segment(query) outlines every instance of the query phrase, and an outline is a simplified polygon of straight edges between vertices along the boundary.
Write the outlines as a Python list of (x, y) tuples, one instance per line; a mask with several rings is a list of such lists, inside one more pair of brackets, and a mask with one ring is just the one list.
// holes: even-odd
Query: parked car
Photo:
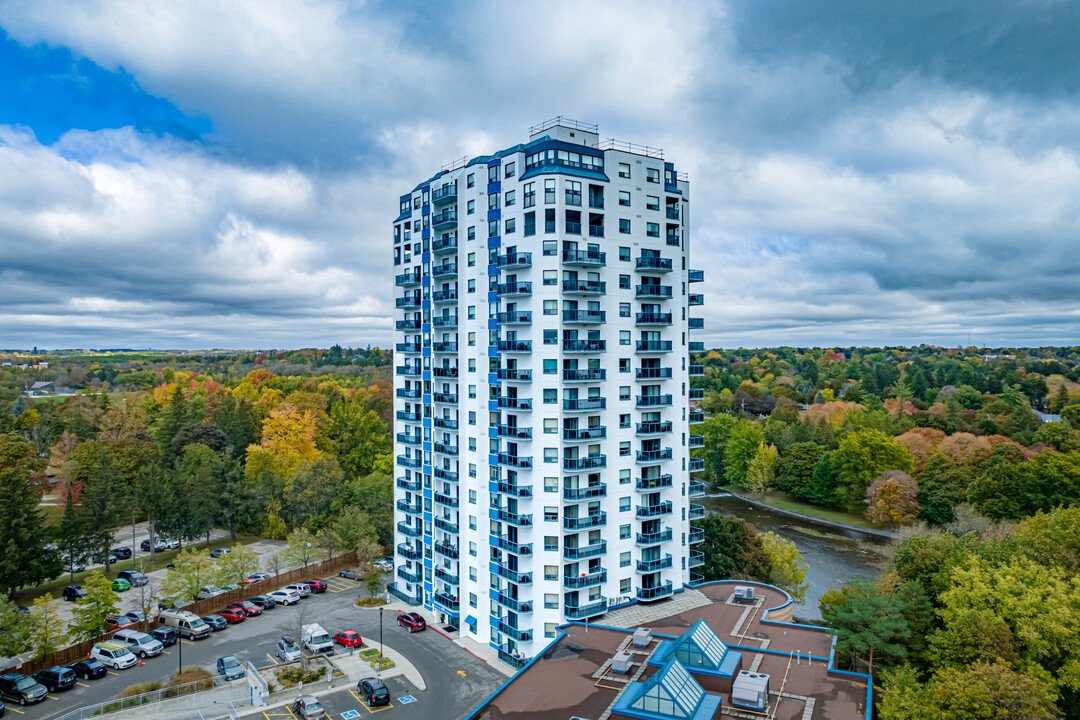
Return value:
[(86, 570), (86, 565), (80, 562), (76, 562), (71, 564), (67, 567), (66, 572), (73, 573), (78, 573), (82, 572)]
[(334, 653), (334, 648), (333, 643), (328, 633), (322, 626), (317, 623), (303, 625), (301, 629), (301, 643), (311, 654), (326, 653)]
[(32, 677), (16, 672), (11, 672), (0, 675), (0, 698), (24, 705), (39, 702), (46, 697), (47, 689)]
[(312, 720), (318, 718), (326, 718), (327, 714), (317, 698), (313, 696), (301, 696), (293, 703), (293, 709), (296, 716), (300, 720)]
[(216, 613), (230, 624), (237, 624), (242, 622), (248, 617), (244, 610), (237, 608), (227, 608)]
[(333, 636), (333, 640), (337, 644), (348, 648), (359, 647), (363, 644), (361, 636), (354, 630), (344, 630)]
[(175, 645), (179, 638), (179, 634), (177, 630), (173, 628), (164, 626), (153, 629), (149, 634), (159, 641), (165, 647), (169, 647)]
[(124, 546), (119, 547), (115, 548), (110, 553), (121, 560), (128, 559), (132, 558), (132, 552), (131, 548)]
[(200, 639), (209, 636), (211, 629), (201, 618), (191, 611), (181, 610), (164, 610), (158, 614), (158, 624), (173, 629), (187, 639)]
[(85, 598), (87, 594), (84, 588), (78, 585), (69, 585), (62, 590), (62, 597), (65, 601), (76, 602), (80, 599)]
[(247, 580), (248, 579), (255, 581), (269, 580), (272, 576), (268, 573), (262, 572), (255, 572), (248, 576)]
[(221, 588), (223, 592), (227, 592), (235, 590), (241, 589), (242, 585), (235, 583), (231, 583), (225, 585)]
[(340, 577), (359, 581), (363, 579), (364, 575), (363, 571), (357, 567), (353, 567), (339, 572), (338, 575)]
[(389, 690), (381, 680), (376, 678), (367, 678), (359, 682), (357, 686), (357, 690), (364, 699), (366, 703), (369, 707), (384, 705), (388, 705), (390, 701), (390, 697)]
[(313, 578), (304, 582), (308, 585), (311, 592), (317, 594), (321, 594), (326, 592), (328, 588), (326, 581), (319, 578)]
[(106, 631), (114, 630), (127, 627), (134, 625), (134, 621), (129, 617), (125, 615), (110, 615), (105, 618), (104, 623)]
[(91, 659), (84, 659), (73, 663), (68, 667), (81, 679), (95, 679), (104, 676), (107, 672), (107, 668), (104, 664), (97, 660)]
[(385, 572), (391, 572), (394, 568), (393, 557), (382, 557), (374, 560), (373, 566), (378, 570)]
[(210, 557), (217, 559), (225, 555), (227, 555), (232, 551), (228, 548), (218, 548), (213, 550), (209, 552)]
[(267, 595), (257, 595), (249, 599), (251, 602), (265, 610), (272, 610), (276, 605), (276, 601)]
[(137, 663), (137, 659), (130, 649), (127, 643), (115, 641), (104, 641), (94, 645), (90, 652), (90, 658), (98, 660), (107, 666), (117, 669), (129, 668)]
[(143, 622), (145, 619), (144, 613), (138, 610), (132, 610), (124, 614), (135, 623)]
[(243, 666), (235, 656), (227, 656), (218, 659), (216, 664), (218, 673), (224, 676), (226, 680), (233, 680), (245, 677), (246, 673)]
[(300, 599), (300, 593), (289, 588), (281, 588), (281, 589), (268, 593), (268, 596), (272, 598), (278, 603), (284, 605), (295, 605)]
[(112, 640), (119, 642), (125, 642), (129, 645), (132, 652), (143, 659), (159, 655), (163, 651), (164, 645), (150, 634), (133, 629), (123, 629), (113, 635)]
[(92, 558), (92, 563), (105, 564), (107, 559), (109, 564), (117, 563), (119, 559), (114, 553), (108, 553), (100, 554)]
[(117, 574), (118, 579), (123, 579), (129, 582), (132, 587), (140, 587), (148, 584), (149, 578), (144, 574), (136, 570), (124, 570)]
[(180, 548), (180, 543), (179, 539), (163, 539), (162, 541), (166, 546), (167, 549), (171, 550)]
[[(153, 552), (163, 552), (168, 549), (167, 543), (161, 540), (156, 540), (153, 545)], [(149, 539), (144, 539), (140, 544), (140, 549), (145, 552), (151, 552), (151, 544)]]
[(227, 604), (227, 608), (241, 609), (248, 617), (254, 617), (262, 614), (262, 608), (258, 605), (246, 600), (244, 601), (238, 601)]
[(286, 635), (281, 637), (276, 646), (275, 655), (284, 662), (290, 662), (301, 659), (302, 654), (301, 647), (292, 636)]
[(67, 667), (63, 666), (54, 666), (42, 670), (34, 674), (33, 678), (50, 692), (55, 692), (68, 689), (75, 685), (77, 677), (74, 671)]
[(123, 592), (129, 590), (132, 586), (129, 581), (121, 577), (117, 577), (112, 582), (111, 588), (115, 592)]
[(225, 593), (225, 590), (214, 586), (204, 586), (197, 595), (197, 599), (201, 600), (205, 600)]
[(311, 588), (305, 583), (294, 583), (286, 586), (284, 589), (289, 589), (298, 593), (300, 599), (307, 599), (311, 594)]
[(224, 618), (217, 614), (213, 614), (200, 618), (215, 632), (225, 629), (228, 624)]
[(397, 621), (400, 626), (408, 630), (410, 633), (426, 629), (426, 620), (419, 613), (413, 612), (403, 612), (398, 615)]

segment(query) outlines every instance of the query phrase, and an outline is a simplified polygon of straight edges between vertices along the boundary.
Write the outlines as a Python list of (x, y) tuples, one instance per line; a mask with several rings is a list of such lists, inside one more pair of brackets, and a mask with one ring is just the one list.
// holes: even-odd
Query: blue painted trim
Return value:
[(424, 262), (430, 262), (432, 258), (432, 253), (430, 252), (423, 252), (422, 254), (421, 261)]
[(430, 418), (426, 418), (422, 420), (422, 427), (427, 428), (431, 428), (432, 426), (432, 419)]
[(422, 216), (431, 214), (431, 208), (430, 204), (426, 204), (421, 207), (421, 212)]
[(609, 177), (604, 173), (599, 171), (556, 165), (543, 165), (531, 169), (527, 171), (520, 176), (520, 180), (523, 181), (534, 177), (551, 174), (559, 174), (598, 180), (606, 182), (610, 182)]
[(500, 271), (499, 267), (495, 264), (489, 264), (488, 267), (487, 273), (489, 277), (495, 275), (499, 275), (501, 271)]
[(501, 299), (498, 293), (493, 291), (488, 291), (488, 302), (497, 302)]
[(498, 410), (498, 406), (497, 401), (489, 400), (489, 412), (499, 411)]
[(423, 441), (425, 442), (422, 442), (422, 449), (429, 452), (432, 451), (432, 443), (427, 441)]

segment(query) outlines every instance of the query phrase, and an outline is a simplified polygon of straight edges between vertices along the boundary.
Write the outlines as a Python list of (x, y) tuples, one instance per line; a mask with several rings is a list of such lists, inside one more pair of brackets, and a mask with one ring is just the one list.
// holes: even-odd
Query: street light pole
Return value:
[(384, 654), (383, 635), (383, 608), (379, 606), (380, 630), (380, 640), (379, 644), (380, 648), (380, 659), (377, 666), (377, 677), (381, 672), (381, 668), (382, 664), (381, 659)]

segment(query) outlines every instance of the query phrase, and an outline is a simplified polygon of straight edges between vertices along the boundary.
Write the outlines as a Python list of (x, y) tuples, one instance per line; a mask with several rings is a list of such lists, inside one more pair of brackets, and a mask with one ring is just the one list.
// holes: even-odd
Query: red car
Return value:
[(106, 631), (116, 630), (134, 625), (136, 621), (126, 615), (117, 615), (113, 616), (107, 616), (104, 621)]
[(244, 621), (247, 616), (246, 612), (242, 609), (233, 607), (228, 607), (216, 613), (230, 624), (237, 624)]
[(358, 647), (362, 646), (362, 638), (355, 630), (346, 630), (336, 634), (333, 639), (335, 643), (347, 648)]
[(407, 629), (410, 633), (426, 629), (426, 621), (421, 615), (415, 612), (400, 613), (397, 620), (399, 625)]
[(239, 601), (227, 604), (227, 608), (233, 608), (243, 610), (248, 617), (258, 616), (262, 614), (262, 608), (255, 604), (249, 601)]
[(327, 591), (327, 584), (325, 580), (317, 578), (315, 578), (305, 581), (312, 593), (320, 594)]

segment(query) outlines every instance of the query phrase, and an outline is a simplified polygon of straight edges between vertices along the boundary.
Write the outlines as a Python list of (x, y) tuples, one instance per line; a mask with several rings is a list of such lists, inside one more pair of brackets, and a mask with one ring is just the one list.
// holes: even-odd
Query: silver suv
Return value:
[(126, 629), (116, 632), (113, 636), (113, 640), (127, 643), (130, 647), (131, 651), (143, 659), (155, 656), (161, 653), (163, 649), (163, 645), (160, 641), (148, 634), (137, 630)]

